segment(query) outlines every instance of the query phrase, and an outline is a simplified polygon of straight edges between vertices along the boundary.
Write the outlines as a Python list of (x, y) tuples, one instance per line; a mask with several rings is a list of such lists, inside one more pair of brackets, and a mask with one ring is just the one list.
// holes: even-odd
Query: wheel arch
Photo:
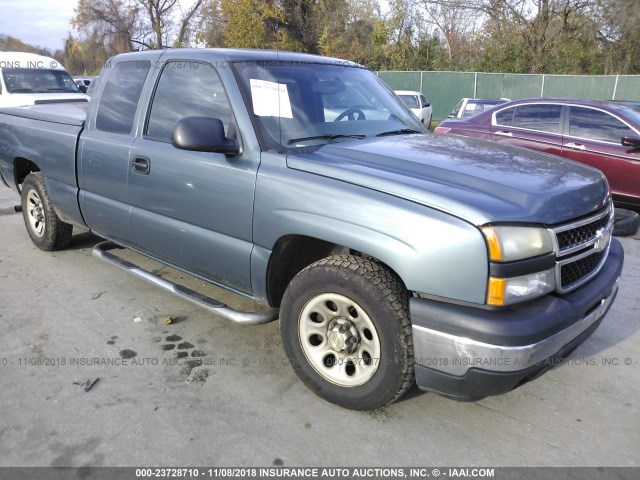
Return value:
[(17, 190), (20, 190), (20, 186), (28, 175), (33, 172), (37, 172), (41, 171), (39, 167), (36, 163), (29, 159), (24, 157), (16, 157), (13, 162), (14, 170), (14, 179), (15, 185)]
[(321, 259), (332, 255), (345, 254), (353, 254), (364, 257), (381, 264), (394, 273), (402, 283), (402, 278), (394, 268), (378, 258), (369, 251), (362, 249), (362, 245), (344, 245), (321, 239), (313, 236), (297, 234), (288, 234), (280, 237), (276, 242), (271, 252), (269, 259), (266, 278), (267, 296), (270, 305), (277, 307), (279, 306), (285, 291), (292, 279), (301, 271), (308, 266)]

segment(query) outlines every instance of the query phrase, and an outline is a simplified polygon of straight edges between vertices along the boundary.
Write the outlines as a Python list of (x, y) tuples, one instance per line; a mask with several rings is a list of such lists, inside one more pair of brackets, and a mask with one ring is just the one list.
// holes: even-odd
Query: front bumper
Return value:
[(624, 253), (620, 242), (613, 238), (607, 260), (598, 275), (580, 288), (566, 295), (548, 295), (537, 300), (505, 310), (487, 310), (432, 301), (414, 297), (410, 302), (414, 346), (416, 382), (420, 388), (463, 400), (475, 399), (506, 392), (542, 374), (568, 355), (597, 328), (613, 302), (618, 290), (617, 284), (622, 269)]

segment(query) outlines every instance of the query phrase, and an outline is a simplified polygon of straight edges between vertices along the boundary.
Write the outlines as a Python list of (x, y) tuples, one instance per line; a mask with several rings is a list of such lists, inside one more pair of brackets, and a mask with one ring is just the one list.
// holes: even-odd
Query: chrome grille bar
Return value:
[[(588, 218), (556, 227), (549, 228), (553, 241), (557, 261), (555, 269), (556, 292), (566, 293), (575, 289), (587, 282), (599, 272), (607, 258), (613, 229), (614, 208), (611, 202), (606, 209)], [(585, 259), (593, 255), (599, 255), (600, 259), (596, 266), (586, 272), (583, 276), (564, 285), (562, 279), (563, 268), (581, 260), (585, 264)]]

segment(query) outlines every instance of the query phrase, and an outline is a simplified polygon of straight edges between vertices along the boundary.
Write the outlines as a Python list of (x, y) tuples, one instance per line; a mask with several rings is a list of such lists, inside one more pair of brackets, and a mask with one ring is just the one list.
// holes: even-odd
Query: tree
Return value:
[(189, 25), (202, 5), (204, 0), (197, 0), (187, 11), (182, 13), (180, 21), (176, 22), (176, 17), (181, 9), (179, 0), (79, 0), (75, 16), (72, 20), (72, 24), (77, 28), (83, 38), (88, 38), (95, 34), (101, 35), (105, 41), (105, 51), (113, 51), (120, 53), (137, 49), (164, 48), (170, 45), (184, 45), (190, 32)]
[(464, 64), (464, 52), (468, 50), (469, 38), (473, 33), (474, 27), (478, 20), (479, 15), (477, 11), (467, 8), (467, 0), (449, 0), (445, 2), (422, 0), (421, 5), (425, 12), (441, 33), (447, 49), (449, 62), (451, 66), (460, 65)]
[(0, 51), (14, 51), (19, 52), (34, 53), (51, 57), (55, 54), (48, 49), (35, 46), (27, 44), (16, 38), (12, 36), (8, 35), (0, 34)]
[(79, 0), (78, 6), (75, 10), (76, 14), (71, 23), (80, 33), (84, 38), (99, 35), (104, 39), (105, 51), (111, 51), (115, 53), (121, 53), (131, 51), (139, 47), (150, 47), (146, 40), (147, 32), (143, 27), (141, 13), (137, 3), (123, 0)]
[(151, 44), (156, 48), (162, 48), (168, 44), (169, 26), (171, 22), (170, 16), (179, 0), (138, 0), (137, 3), (139, 7), (145, 10), (150, 24), (151, 29), (155, 38), (155, 43)]
[(207, 47), (221, 47), (225, 45), (223, 33), (225, 29), (225, 21), (220, 4), (220, 0), (204, 0), (197, 19), (195, 29), (195, 41), (196, 45)]
[(255, 48), (272, 48), (322, 54), (350, 59), (376, 69), (404, 70), (433, 69), (471, 70), (523, 73), (640, 73), (640, 0), (386, 0), (387, 10), (384, 14), (378, 0), (191, 0), (189, 8), (183, 9), (179, 0), (79, 0), (73, 23), (81, 34), (78, 38), (69, 37), (64, 49), (65, 63), (92, 72), (110, 55), (138, 49), (176, 47), (195, 44), (201, 46)]
[(640, 73), (640, 3), (636, 0), (598, 0), (596, 6), (590, 12), (596, 19), (599, 29), (597, 35), (603, 46), (605, 71), (609, 73), (636, 74)]
[(183, 13), (180, 21), (180, 25), (176, 39), (174, 43), (174, 47), (180, 47), (187, 46), (187, 40), (190, 35), (191, 31), (191, 25), (198, 12), (201, 8), (205, 0), (197, 0), (187, 11)]

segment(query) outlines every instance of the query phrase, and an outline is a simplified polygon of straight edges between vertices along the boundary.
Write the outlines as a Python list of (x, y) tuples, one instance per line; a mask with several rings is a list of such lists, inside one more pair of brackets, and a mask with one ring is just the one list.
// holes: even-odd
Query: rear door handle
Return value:
[(572, 143), (568, 143), (565, 145), (568, 149), (569, 148), (576, 150), (584, 151), (586, 148), (584, 145), (576, 143), (570, 142)]
[(513, 136), (511, 132), (509, 131), (501, 131), (503, 130), (499, 131), (493, 132), (497, 135), (508, 137), (512, 137)]
[(131, 163), (133, 172), (144, 175), (148, 175), (150, 171), (150, 159), (143, 157), (135, 157)]

